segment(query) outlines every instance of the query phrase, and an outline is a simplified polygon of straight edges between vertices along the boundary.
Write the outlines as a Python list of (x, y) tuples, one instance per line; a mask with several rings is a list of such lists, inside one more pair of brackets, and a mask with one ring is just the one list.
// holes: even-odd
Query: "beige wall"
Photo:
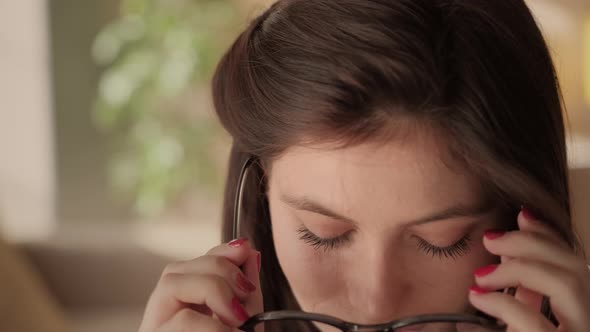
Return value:
[(51, 111), (49, 49), (45, 0), (22, 0), (20, 1), (0, 1), (0, 112), (0, 233), (10, 234), (12, 238), (30, 240), (44, 237), (54, 229), (54, 164), (53, 155), (54, 149)]

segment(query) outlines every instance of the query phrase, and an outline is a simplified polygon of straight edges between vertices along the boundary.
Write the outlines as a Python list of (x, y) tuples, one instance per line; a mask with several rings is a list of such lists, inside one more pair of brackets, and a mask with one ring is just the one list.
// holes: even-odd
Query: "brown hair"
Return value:
[(524, 204), (553, 226), (574, 249), (580, 247), (571, 223), (561, 94), (553, 64), (544, 39), (525, 3), (518, 0), (281, 0), (252, 21), (222, 58), (212, 81), (214, 105), (223, 125), (233, 138), (224, 204), (223, 240), (230, 240), (236, 184), (241, 167), (249, 156), (255, 155), (261, 162), (252, 167), (245, 184), (242, 227), (262, 253), (262, 276), (265, 310), (294, 309), (298, 307), (276, 258), (266, 197), (265, 164), (293, 145), (311, 143), (305, 140), (342, 142), (342, 146), (380, 137), (401, 120), (410, 120), (442, 130), (451, 143), (452, 155), (466, 164), (469, 170), (480, 178), (488, 192), (514, 216)]

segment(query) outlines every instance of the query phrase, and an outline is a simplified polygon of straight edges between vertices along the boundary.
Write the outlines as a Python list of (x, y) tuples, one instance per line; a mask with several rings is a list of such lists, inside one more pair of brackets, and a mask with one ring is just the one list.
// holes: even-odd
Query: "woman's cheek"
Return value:
[(340, 297), (346, 292), (345, 283), (345, 269), (339, 261), (339, 257), (333, 253), (326, 252), (322, 249), (316, 249), (299, 239), (298, 233), (292, 229), (283, 225), (273, 226), (273, 235), (277, 257), (280, 265), (289, 283), (294, 294), (303, 310), (314, 311), (325, 311), (318, 308), (327, 305), (326, 301)]

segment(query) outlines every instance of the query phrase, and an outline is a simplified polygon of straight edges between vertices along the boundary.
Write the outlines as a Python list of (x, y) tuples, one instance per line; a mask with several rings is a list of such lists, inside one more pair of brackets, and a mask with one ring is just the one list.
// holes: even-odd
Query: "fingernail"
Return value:
[(247, 293), (248, 293), (252, 292), (256, 290), (256, 286), (249, 281), (242, 273), (237, 273), (236, 281), (238, 288)]
[(506, 233), (505, 231), (495, 230), (489, 230), (484, 233), (484, 236), (488, 239), (492, 240), (498, 238), (502, 236)]
[(482, 277), (487, 275), (491, 273), (496, 270), (498, 266), (497, 264), (492, 264), (494, 265), (490, 265), (482, 267), (478, 269), (474, 272), (474, 275), (477, 277)]
[(523, 216), (526, 220), (535, 224), (538, 219), (532, 211), (527, 208), (523, 206), (521, 209), (521, 212)]
[(469, 288), (470, 291), (476, 294), (485, 294), (490, 292), (490, 290), (474, 285)]
[(261, 268), (261, 254), (259, 251), (257, 254), (257, 261), (258, 271), (260, 274)]
[(232, 298), (232, 309), (236, 317), (241, 321), (246, 321), (249, 317), (249, 316), (246, 310), (237, 297)]
[(228, 245), (235, 248), (242, 246), (248, 239), (244, 237), (245, 238), (241, 238), (235, 239), (229, 242)]

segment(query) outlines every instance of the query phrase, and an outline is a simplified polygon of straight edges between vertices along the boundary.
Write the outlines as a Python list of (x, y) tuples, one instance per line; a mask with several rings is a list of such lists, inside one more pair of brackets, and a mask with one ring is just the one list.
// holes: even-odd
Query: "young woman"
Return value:
[[(438, 313), (484, 313), (505, 323), (509, 331), (546, 332), (585, 332), (590, 330), (590, 274), (571, 223), (561, 94), (547, 46), (526, 4), (519, 0), (280, 0), (251, 22), (222, 59), (213, 80), (214, 104), (219, 117), (233, 139), (224, 207), (224, 241), (230, 241), (234, 209), (239, 209), (242, 238), (217, 246), (200, 258), (167, 266), (149, 301), (140, 331), (235, 331), (250, 316), (265, 311), (290, 309), (329, 315), (358, 324), (376, 324), (416, 315)], [(247, 160), (253, 161), (243, 184), (241, 208), (234, 201), (242, 168)], [(542, 297), (549, 298), (553, 314), (549, 319), (541, 313)], [(293, 324), (293, 329), (300, 331), (323, 328)], [(497, 290), (519, 286), (515, 296)]]

